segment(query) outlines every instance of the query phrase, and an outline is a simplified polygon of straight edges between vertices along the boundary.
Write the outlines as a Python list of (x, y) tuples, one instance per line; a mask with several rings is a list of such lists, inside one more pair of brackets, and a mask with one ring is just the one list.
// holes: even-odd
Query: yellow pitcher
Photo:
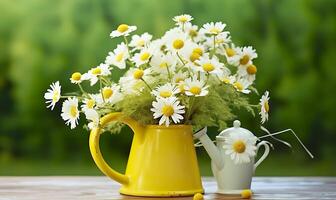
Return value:
[[(120, 113), (112, 113), (101, 118), (101, 127), (93, 130), (90, 134), (90, 139), (89, 143), (92, 156), (99, 169), (106, 175), (123, 185), (120, 190), (121, 194), (140, 196), (189, 196), (194, 194), (203, 192), (192, 135), (192, 127), (189, 125), (171, 125), (168, 127), (164, 126), (152, 125), (143, 126), (134, 120), (124, 116)], [(102, 157), (99, 146), (99, 140), (102, 128), (112, 121), (118, 121), (127, 124), (133, 130), (134, 135), (127, 166), (125, 174), (122, 174), (109, 167)]]

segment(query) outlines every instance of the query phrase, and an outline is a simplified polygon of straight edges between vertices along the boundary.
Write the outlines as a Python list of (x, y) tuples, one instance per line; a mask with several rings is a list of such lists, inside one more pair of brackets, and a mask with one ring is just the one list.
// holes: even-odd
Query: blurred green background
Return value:
[[(70, 84), (69, 77), (73, 71), (85, 71), (103, 61), (108, 51), (113, 49), (120, 39), (111, 40), (108, 35), (120, 22), (139, 26), (137, 33), (148, 31), (157, 37), (173, 26), (172, 17), (183, 13), (191, 14), (195, 18), (194, 23), (200, 26), (208, 21), (221, 21), (225, 22), (234, 42), (239, 45), (253, 45), (259, 54), (256, 64), (258, 66), (257, 87), (261, 93), (268, 89), (271, 93), (271, 107), (270, 120), (265, 127), (272, 131), (293, 128), (316, 157), (312, 161), (292, 135), (287, 134), (280, 137), (293, 145), (292, 149), (273, 141), (275, 148), (257, 171), (257, 175), (281, 176), (290, 175), (336, 175), (336, 108), (336, 0), (252, 0), (218, 0), (214, 1), (190, 0), (171, 0), (167, 1), (149, 0), (129, 0), (125, 1), (101, 0), (57, 0), (0, 0), (0, 175), (102, 175), (91, 159), (88, 147), (88, 132), (80, 126), (73, 131), (65, 125), (60, 116), (60, 103), (53, 112), (46, 108), (43, 95), (51, 82), (59, 79), (65, 93), (78, 89)], [(102, 150), (107, 160), (120, 171), (124, 170), (126, 163), (132, 136), (126, 128), (120, 135), (103, 134), (102, 139)], [(258, 127), (258, 120), (243, 111), (237, 115), (244, 126), (260, 136), (262, 132)], [(204, 150), (197, 149), (202, 175), (211, 175), (210, 161)], [(209, 133), (213, 138), (217, 133), (217, 129), (212, 129)]]

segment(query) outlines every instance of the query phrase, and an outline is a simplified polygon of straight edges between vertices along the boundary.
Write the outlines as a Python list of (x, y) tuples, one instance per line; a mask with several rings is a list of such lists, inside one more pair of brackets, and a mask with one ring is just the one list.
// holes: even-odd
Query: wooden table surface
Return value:
[[(0, 200), (15, 200), (19, 199), (36, 200), (45, 200), (60, 199), (65, 200), (88, 199), (92, 200), (133, 199), (147, 199), (154, 200), (160, 198), (150, 198), (125, 196), (118, 194), (119, 184), (105, 177), (65, 177), (51, 176), (49, 177), (0, 177)], [(253, 193), (253, 199), (287, 200), (296, 199), (308, 200), (309, 199), (319, 200), (326, 199), (336, 199), (336, 177), (257, 177), (253, 179), (252, 187)], [(240, 196), (232, 196), (215, 194), (216, 188), (216, 184), (213, 178), (203, 178), (203, 185), (205, 189), (205, 199), (240, 199)], [(163, 198), (164, 200), (173, 199), (183, 200), (192, 199), (192, 197), (181, 197), (179, 198)]]

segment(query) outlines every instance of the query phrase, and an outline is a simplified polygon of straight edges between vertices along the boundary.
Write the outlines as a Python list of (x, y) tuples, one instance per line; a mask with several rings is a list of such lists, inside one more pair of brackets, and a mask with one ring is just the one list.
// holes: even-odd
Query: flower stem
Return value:
[(183, 66), (180, 68), (179, 68), (177, 72), (182, 68), (185, 66), (185, 62), (183, 60), (180, 56), (178, 52), (176, 52), (176, 54), (181, 62), (182, 62)]
[(99, 77), (100, 87), (100, 91), (102, 98), (105, 104), (105, 101), (102, 89), (102, 81), (101, 77)]
[(132, 55), (129, 49), (129, 44), (126, 36), (124, 36), (124, 40), (127, 47), (127, 51), (128, 51), (130, 57), (132, 57)]
[(82, 93), (85, 97), (86, 97), (90, 96), (86, 93), (88, 92), (85, 92), (83, 88), (79, 82), (78, 85)]
[(165, 64), (166, 66), (167, 71), (169, 80), (171, 81), (171, 74), (169, 68), (167, 64)]
[(112, 82), (108, 79), (103, 78), (105, 77), (101, 77), (102, 79), (102, 81), (104, 81), (106, 85), (112, 85)]
[(207, 78), (205, 84), (206, 86), (209, 80), (210, 74), (211, 73), (207, 72)]
[(213, 48), (210, 54), (210, 58), (214, 57), (213, 56), (216, 52), (216, 35), (214, 35), (213, 38)]
[(195, 99), (195, 97), (191, 96), (189, 99), (189, 109), (187, 110), (186, 117), (185, 121), (187, 122), (189, 119), (192, 113), (192, 109)]
[(150, 90), (151, 92), (152, 90), (152, 89), (146, 81), (142, 78), (141, 79)]

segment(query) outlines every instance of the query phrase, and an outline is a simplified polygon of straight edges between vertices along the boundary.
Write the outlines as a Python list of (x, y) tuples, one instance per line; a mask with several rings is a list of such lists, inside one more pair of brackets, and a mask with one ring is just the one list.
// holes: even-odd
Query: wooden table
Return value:
[[(59, 199), (65, 200), (88, 199), (92, 200), (97, 199), (101, 200), (106, 199), (147, 199), (154, 200), (160, 198), (140, 198), (120, 195), (118, 192), (119, 184), (105, 177), (52, 177), (0, 177), (0, 200), (14, 200), (18, 199), (37, 200), (41, 199), (46, 200)], [(306, 200), (311, 199), (317, 200), (328, 199), (336, 200), (336, 177), (256, 177), (253, 181), (252, 187), (254, 194), (253, 199), (287, 200), (298, 199)], [(215, 194), (216, 188), (216, 184), (213, 178), (203, 178), (203, 185), (206, 192), (205, 199), (240, 199), (240, 196), (231, 196)], [(192, 197), (182, 197), (178, 198), (164, 198), (164, 200), (173, 199), (183, 200), (188, 199), (192, 199)]]

